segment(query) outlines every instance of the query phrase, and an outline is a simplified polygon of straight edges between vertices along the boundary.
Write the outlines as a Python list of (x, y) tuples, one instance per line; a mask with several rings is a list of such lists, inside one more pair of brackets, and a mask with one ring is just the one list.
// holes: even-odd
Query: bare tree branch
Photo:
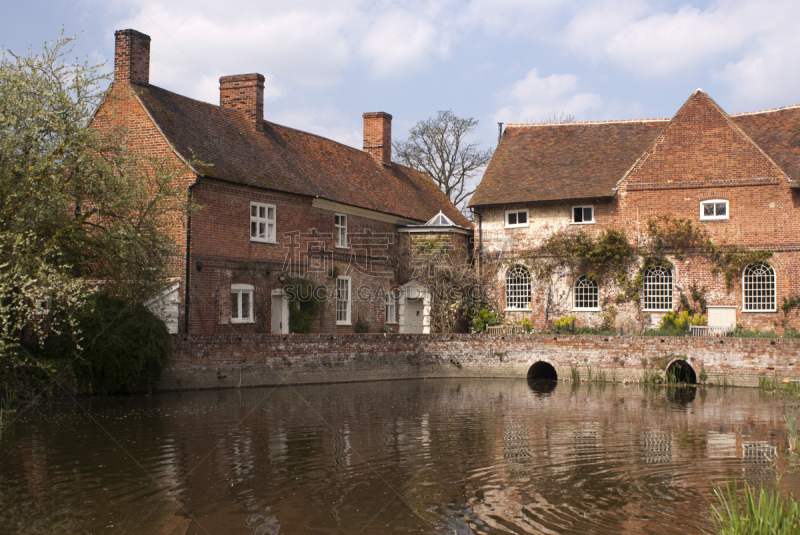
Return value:
[(458, 208), (463, 211), (467, 201), (475, 190), (470, 179), (477, 176), (488, 163), (492, 155), (492, 149), (480, 150), (480, 141), (468, 143), (467, 139), (478, 125), (478, 120), (471, 118), (462, 118), (455, 116), (451, 110), (437, 112), (436, 116), (420, 121), (411, 129), (407, 140), (393, 142), (393, 149), (396, 162), (428, 174), (433, 177), (437, 184)]

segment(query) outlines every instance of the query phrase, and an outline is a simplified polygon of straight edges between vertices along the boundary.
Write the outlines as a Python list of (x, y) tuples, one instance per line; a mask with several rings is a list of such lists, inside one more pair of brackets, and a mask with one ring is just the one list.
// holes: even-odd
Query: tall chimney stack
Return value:
[(250, 123), (257, 129), (261, 130), (264, 117), (264, 94), (265, 78), (262, 74), (253, 73), (238, 75), (220, 77), (220, 106), (223, 108), (241, 111), (248, 117)]
[(115, 31), (115, 80), (145, 85), (149, 83), (150, 45), (150, 36), (132, 29)]
[(391, 164), (392, 143), (391, 128), (392, 115), (384, 112), (369, 112), (362, 115), (364, 121), (363, 146), (363, 150), (371, 155), (379, 162), (385, 165)]

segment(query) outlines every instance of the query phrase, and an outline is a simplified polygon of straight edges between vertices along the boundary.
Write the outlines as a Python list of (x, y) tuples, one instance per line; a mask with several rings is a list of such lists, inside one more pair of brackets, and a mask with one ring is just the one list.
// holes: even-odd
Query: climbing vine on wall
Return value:
[[(624, 231), (606, 229), (595, 237), (582, 230), (577, 232), (566, 229), (549, 236), (539, 249), (528, 259), (535, 277), (541, 282), (553, 285), (558, 274), (584, 275), (596, 281), (611, 280), (623, 290), (614, 298), (617, 303), (628, 301), (638, 302), (646, 271), (659, 266), (669, 270), (674, 267), (667, 257), (683, 260), (686, 255), (705, 257), (712, 262), (712, 273), (722, 273), (725, 279), (726, 289), (730, 291), (736, 278), (746, 266), (752, 263), (764, 261), (773, 254), (769, 251), (748, 249), (740, 246), (719, 246), (711, 241), (702, 227), (696, 227), (690, 219), (665, 215), (649, 219), (645, 225), (646, 233), (637, 247), (630, 243)], [(695, 285), (689, 289), (695, 305), (689, 304), (688, 297), (683, 296), (681, 303), (685, 309), (704, 311), (706, 307), (705, 298), (705, 288), (699, 289)]]

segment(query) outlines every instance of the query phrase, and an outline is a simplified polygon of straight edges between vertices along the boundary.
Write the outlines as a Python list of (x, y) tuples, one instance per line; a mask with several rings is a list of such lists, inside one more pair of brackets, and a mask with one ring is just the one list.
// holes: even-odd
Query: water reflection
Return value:
[(546, 397), (554, 392), (558, 385), (558, 381), (545, 379), (534, 379), (528, 376), (527, 383), (530, 390), (540, 397)]
[[(779, 446), (786, 440), (780, 402), (760, 400), (755, 390), (624, 385), (569, 385), (552, 381), (477, 380), (398, 381), (396, 382), (164, 394), (148, 398), (97, 398), (88, 401), (92, 415), (115, 439), (111, 442), (92, 419), (68, 404), (38, 409), (3, 432), (0, 444), (0, 525), (9, 533), (93, 532), (278, 534), (304, 531), (382, 533), (392, 530), (435, 533), (696, 533), (698, 520), (706, 519), (712, 484), (723, 484), (732, 474), (752, 484), (775, 482), (783, 469)], [(798, 495), (800, 482), (792, 472), (781, 479), (781, 485)]]

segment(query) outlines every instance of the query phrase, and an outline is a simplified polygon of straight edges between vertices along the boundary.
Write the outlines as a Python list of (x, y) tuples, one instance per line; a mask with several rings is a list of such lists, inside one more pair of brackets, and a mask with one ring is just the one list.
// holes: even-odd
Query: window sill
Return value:
[(571, 312), (599, 312), (602, 310), (599, 308), (575, 308), (571, 309)]
[(397, 325), (398, 323), (399, 322), (395, 321), (390, 322), (388, 321), (384, 323), (387, 325)]
[(349, 322), (341, 322), (337, 321), (336, 324), (338, 326), (351, 326), (352, 324), (352, 323), (348, 321)]
[(230, 324), (253, 324), (256, 322), (253, 320), (235, 320), (231, 319), (230, 322)]
[(577, 222), (571, 221), (570, 224), (573, 225), (592, 225), (597, 223), (595, 221), (583, 222)]
[(668, 309), (642, 309), (642, 312), (665, 312), (663, 313), (669, 312), (674, 310), (671, 308)]
[(347, 246), (335, 245), (335, 248), (338, 249), (344, 249), (349, 250), (350, 248), (350, 246)]
[(741, 313), (776, 313), (778, 309), (770, 309), (754, 310), (742, 309)]
[(725, 221), (731, 219), (728, 217), (702, 217), (698, 220), (703, 221)]
[(517, 224), (519, 225), (506, 225), (503, 227), (507, 229), (516, 228), (527, 228), (531, 225), (527, 224), (520, 224), (522, 225)]
[(272, 240), (262, 239), (252, 238), (252, 236), (249, 240), (250, 242), (259, 243), (278, 244), (277, 240)]
[(507, 312), (531, 312), (532, 308), (506, 308), (502, 311)]

